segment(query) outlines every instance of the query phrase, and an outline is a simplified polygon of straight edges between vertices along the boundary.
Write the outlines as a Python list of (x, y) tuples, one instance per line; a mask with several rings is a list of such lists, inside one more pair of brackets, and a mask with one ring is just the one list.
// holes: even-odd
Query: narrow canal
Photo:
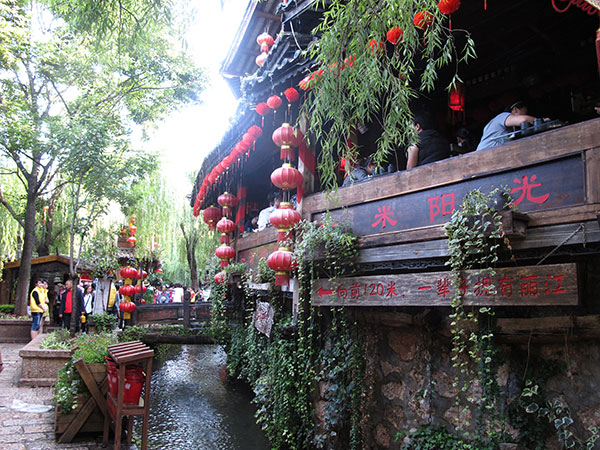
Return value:
[[(270, 446), (261, 429), (255, 422), (254, 417), (255, 408), (251, 403), (252, 393), (241, 387), (225, 385), (220, 381), (219, 368), (226, 361), (226, 355), (218, 345), (183, 345), (180, 352), (163, 362), (155, 363), (155, 371), (152, 375), (151, 402), (149, 430), (149, 449), (160, 450), (268, 450)], [(141, 420), (136, 420), (135, 429), (137, 436), (141, 436)]]

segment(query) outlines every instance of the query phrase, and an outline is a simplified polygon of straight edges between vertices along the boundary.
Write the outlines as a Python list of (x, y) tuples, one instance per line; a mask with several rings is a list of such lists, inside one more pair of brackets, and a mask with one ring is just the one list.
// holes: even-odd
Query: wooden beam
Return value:
[[(411, 260), (434, 258), (444, 258), (448, 256), (447, 238), (434, 239), (433, 232), (438, 233), (443, 236), (443, 229), (437, 228), (432, 230), (430, 235), (426, 234), (420, 235), (414, 232), (405, 233), (409, 242), (396, 241), (397, 244), (374, 247), (372, 245), (382, 245), (383, 237), (364, 238), (359, 242), (370, 247), (360, 249), (358, 263), (375, 263), (379, 262)], [(586, 242), (600, 242), (600, 226), (597, 220), (592, 220), (578, 223), (561, 224), (535, 228), (528, 228), (527, 237), (515, 239), (511, 239), (511, 244), (514, 250), (521, 250), (544, 247), (553, 247), (564, 243), (566, 238), (571, 237), (566, 245), (582, 244)], [(581, 223), (585, 226), (585, 231), (579, 228)]]
[(281, 22), (281, 17), (277, 15), (270, 13), (268, 13), (258, 9), (256, 9), (255, 12), (258, 16), (262, 17), (274, 22)]

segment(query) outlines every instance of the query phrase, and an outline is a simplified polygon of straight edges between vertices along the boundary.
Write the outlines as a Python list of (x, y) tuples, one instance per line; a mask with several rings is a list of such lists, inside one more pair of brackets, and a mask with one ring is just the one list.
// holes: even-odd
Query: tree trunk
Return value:
[(102, 314), (106, 312), (112, 281), (109, 279), (103, 278), (105, 279), (99, 279), (98, 281), (96, 293), (96, 301), (95, 299), (93, 314)]
[(15, 307), (15, 314), (19, 317), (27, 314), (27, 304), (29, 293), (31, 270), (31, 266), (35, 234), (35, 224), (37, 193), (35, 182), (29, 181), (28, 186), (27, 200), (24, 223), (24, 233), (23, 248), (21, 256), (16, 290)]
[(186, 255), (188, 263), (191, 273), (191, 282), (192, 288), (195, 292), (199, 289), (198, 274), (196, 256), (196, 247), (198, 240), (198, 238), (193, 228), (191, 230), (189, 235), (187, 234), (183, 223), (179, 223), (183, 233), (186, 247)]

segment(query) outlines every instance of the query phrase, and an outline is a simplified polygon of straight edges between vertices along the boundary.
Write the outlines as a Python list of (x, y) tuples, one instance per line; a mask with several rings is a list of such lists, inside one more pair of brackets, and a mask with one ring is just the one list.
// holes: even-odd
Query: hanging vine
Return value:
[[(459, 81), (458, 64), (476, 57), (474, 43), (467, 31), (448, 28), (446, 16), (438, 8), (436, 0), (396, 0), (381, 2), (366, 0), (332, 0), (324, 13), (322, 22), (314, 31), (320, 39), (309, 48), (308, 55), (316, 62), (317, 68), (305, 85), (310, 91), (303, 106), (303, 113), (311, 119), (310, 130), (315, 140), (322, 146), (319, 167), (322, 184), (330, 189), (337, 189), (336, 168), (338, 157), (356, 162), (358, 150), (355, 146), (347, 146), (346, 140), (358, 126), (380, 119), (383, 130), (374, 159), (379, 164), (398, 147), (414, 139), (416, 135), (412, 122), (410, 103), (422, 92), (431, 92), (438, 81), (438, 72), (445, 66), (456, 65), (450, 86)], [(386, 33), (397, 27), (393, 34), (386, 39)], [(457, 48), (457, 37), (460, 37), (461, 49)]]
[[(465, 286), (481, 285), (485, 284), (485, 289), (490, 296), (496, 294), (496, 288), (491, 282), (495, 273), (494, 267), (497, 262), (503, 243), (510, 248), (510, 244), (502, 228), (501, 216), (497, 210), (510, 203), (504, 190), (496, 188), (486, 195), (479, 190), (472, 190), (466, 195), (460, 208), (454, 212), (451, 219), (446, 225), (446, 232), (448, 237), (449, 259), (447, 264), (451, 267), (455, 292), (452, 302), (451, 326), (452, 340), (452, 361), (455, 372), (455, 382), (458, 392), (456, 400), (459, 411), (458, 417), (466, 419), (458, 421), (456, 427), (467, 438), (473, 439), (481, 444), (493, 442), (499, 438), (502, 420), (497, 402), (499, 391), (494, 375), (497, 368), (497, 360), (493, 343), (492, 322), (494, 311), (489, 307), (475, 307), (469, 298), (465, 296)], [(471, 435), (472, 424), (468, 418), (476, 414), (475, 433)], [(477, 386), (481, 389), (479, 396), (475, 391)]]
[[(283, 315), (281, 305), (277, 305), (278, 310), (270, 338), (257, 331), (252, 319), (257, 299), (251, 289), (244, 289), (246, 312), (244, 325), (231, 326), (231, 337), (227, 350), (229, 375), (247, 381), (254, 389), (257, 408), (256, 418), (275, 449), (331, 448), (332, 443), (340, 444), (345, 448), (357, 450), (363, 448), (361, 431), (364, 367), (364, 341), (356, 324), (348, 322), (343, 308), (324, 309), (312, 307), (310, 300), (310, 288), (315, 278), (325, 276), (333, 278), (348, 275), (354, 270), (357, 253), (355, 237), (340, 226), (335, 226), (329, 217), (321, 225), (303, 221), (297, 229), (297, 242), (294, 254), (298, 262), (297, 275), (301, 293), (295, 323), (292, 315)], [(328, 385), (323, 399), (327, 405), (322, 417), (315, 411), (314, 400), (318, 384)], [(319, 427), (315, 427), (315, 415), (319, 418)], [(325, 318), (333, 317), (333, 327)], [(324, 260), (323, 264), (316, 264), (314, 260)]]

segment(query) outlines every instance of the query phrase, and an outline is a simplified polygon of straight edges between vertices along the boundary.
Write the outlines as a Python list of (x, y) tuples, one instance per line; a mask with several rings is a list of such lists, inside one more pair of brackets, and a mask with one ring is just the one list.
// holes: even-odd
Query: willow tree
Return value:
[(339, 158), (356, 161), (358, 154), (357, 146), (348, 146), (345, 141), (362, 125), (379, 119), (383, 128), (374, 157), (376, 163), (384, 161), (388, 154), (417, 137), (412, 121), (411, 102), (421, 94), (431, 92), (439, 82), (439, 73), (446, 65), (453, 74), (448, 85), (460, 81), (459, 68), (461, 63), (475, 57), (474, 44), (466, 30), (451, 29), (443, 3), (436, 0), (393, 0), (378, 2), (370, 0), (331, 0), (320, 24), (314, 31), (320, 38), (309, 48), (309, 54), (315, 61), (317, 68), (308, 81), (309, 93), (303, 107), (305, 116), (310, 117), (310, 133), (322, 147), (320, 155), (319, 168), (323, 184), (332, 189), (337, 188), (336, 166)]
[[(25, 208), (23, 216), (19, 217), (13, 205), (7, 202), (2, 203), (13, 217), (23, 222), (23, 244), (17, 289), (16, 314), (25, 314), (35, 236), (36, 207), (40, 198), (50, 196), (53, 189), (62, 187), (61, 167), (78, 156), (84, 136), (91, 137), (84, 119), (103, 121), (93, 128), (92, 139), (104, 143), (91, 150), (105, 151), (117, 138), (128, 139), (128, 123), (144, 124), (157, 120), (184, 102), (196, 101), (205, 81), (202, 74), (176, 44), (167, 9), (154, 6), (171, 4), (149, 0), (131, 0), (122, 2), (46, 1), (64, 21), (51, 21), (45, 34), (40, 38), (39, 16), (32, 20), (34, 13), (40, 11), (39, 1), (2, 0), (0, 11), (0, 93), (0, 153), (10, 162), (6, 167), (17, 174), (25, 189)], [(100, 31), (95, 23), (89, 30), (85, 26), (87, 13), (94, 14), (102, 12), (104, 28)], [(71, 134), (79, 130), (84, 135), (77, 138)]]

